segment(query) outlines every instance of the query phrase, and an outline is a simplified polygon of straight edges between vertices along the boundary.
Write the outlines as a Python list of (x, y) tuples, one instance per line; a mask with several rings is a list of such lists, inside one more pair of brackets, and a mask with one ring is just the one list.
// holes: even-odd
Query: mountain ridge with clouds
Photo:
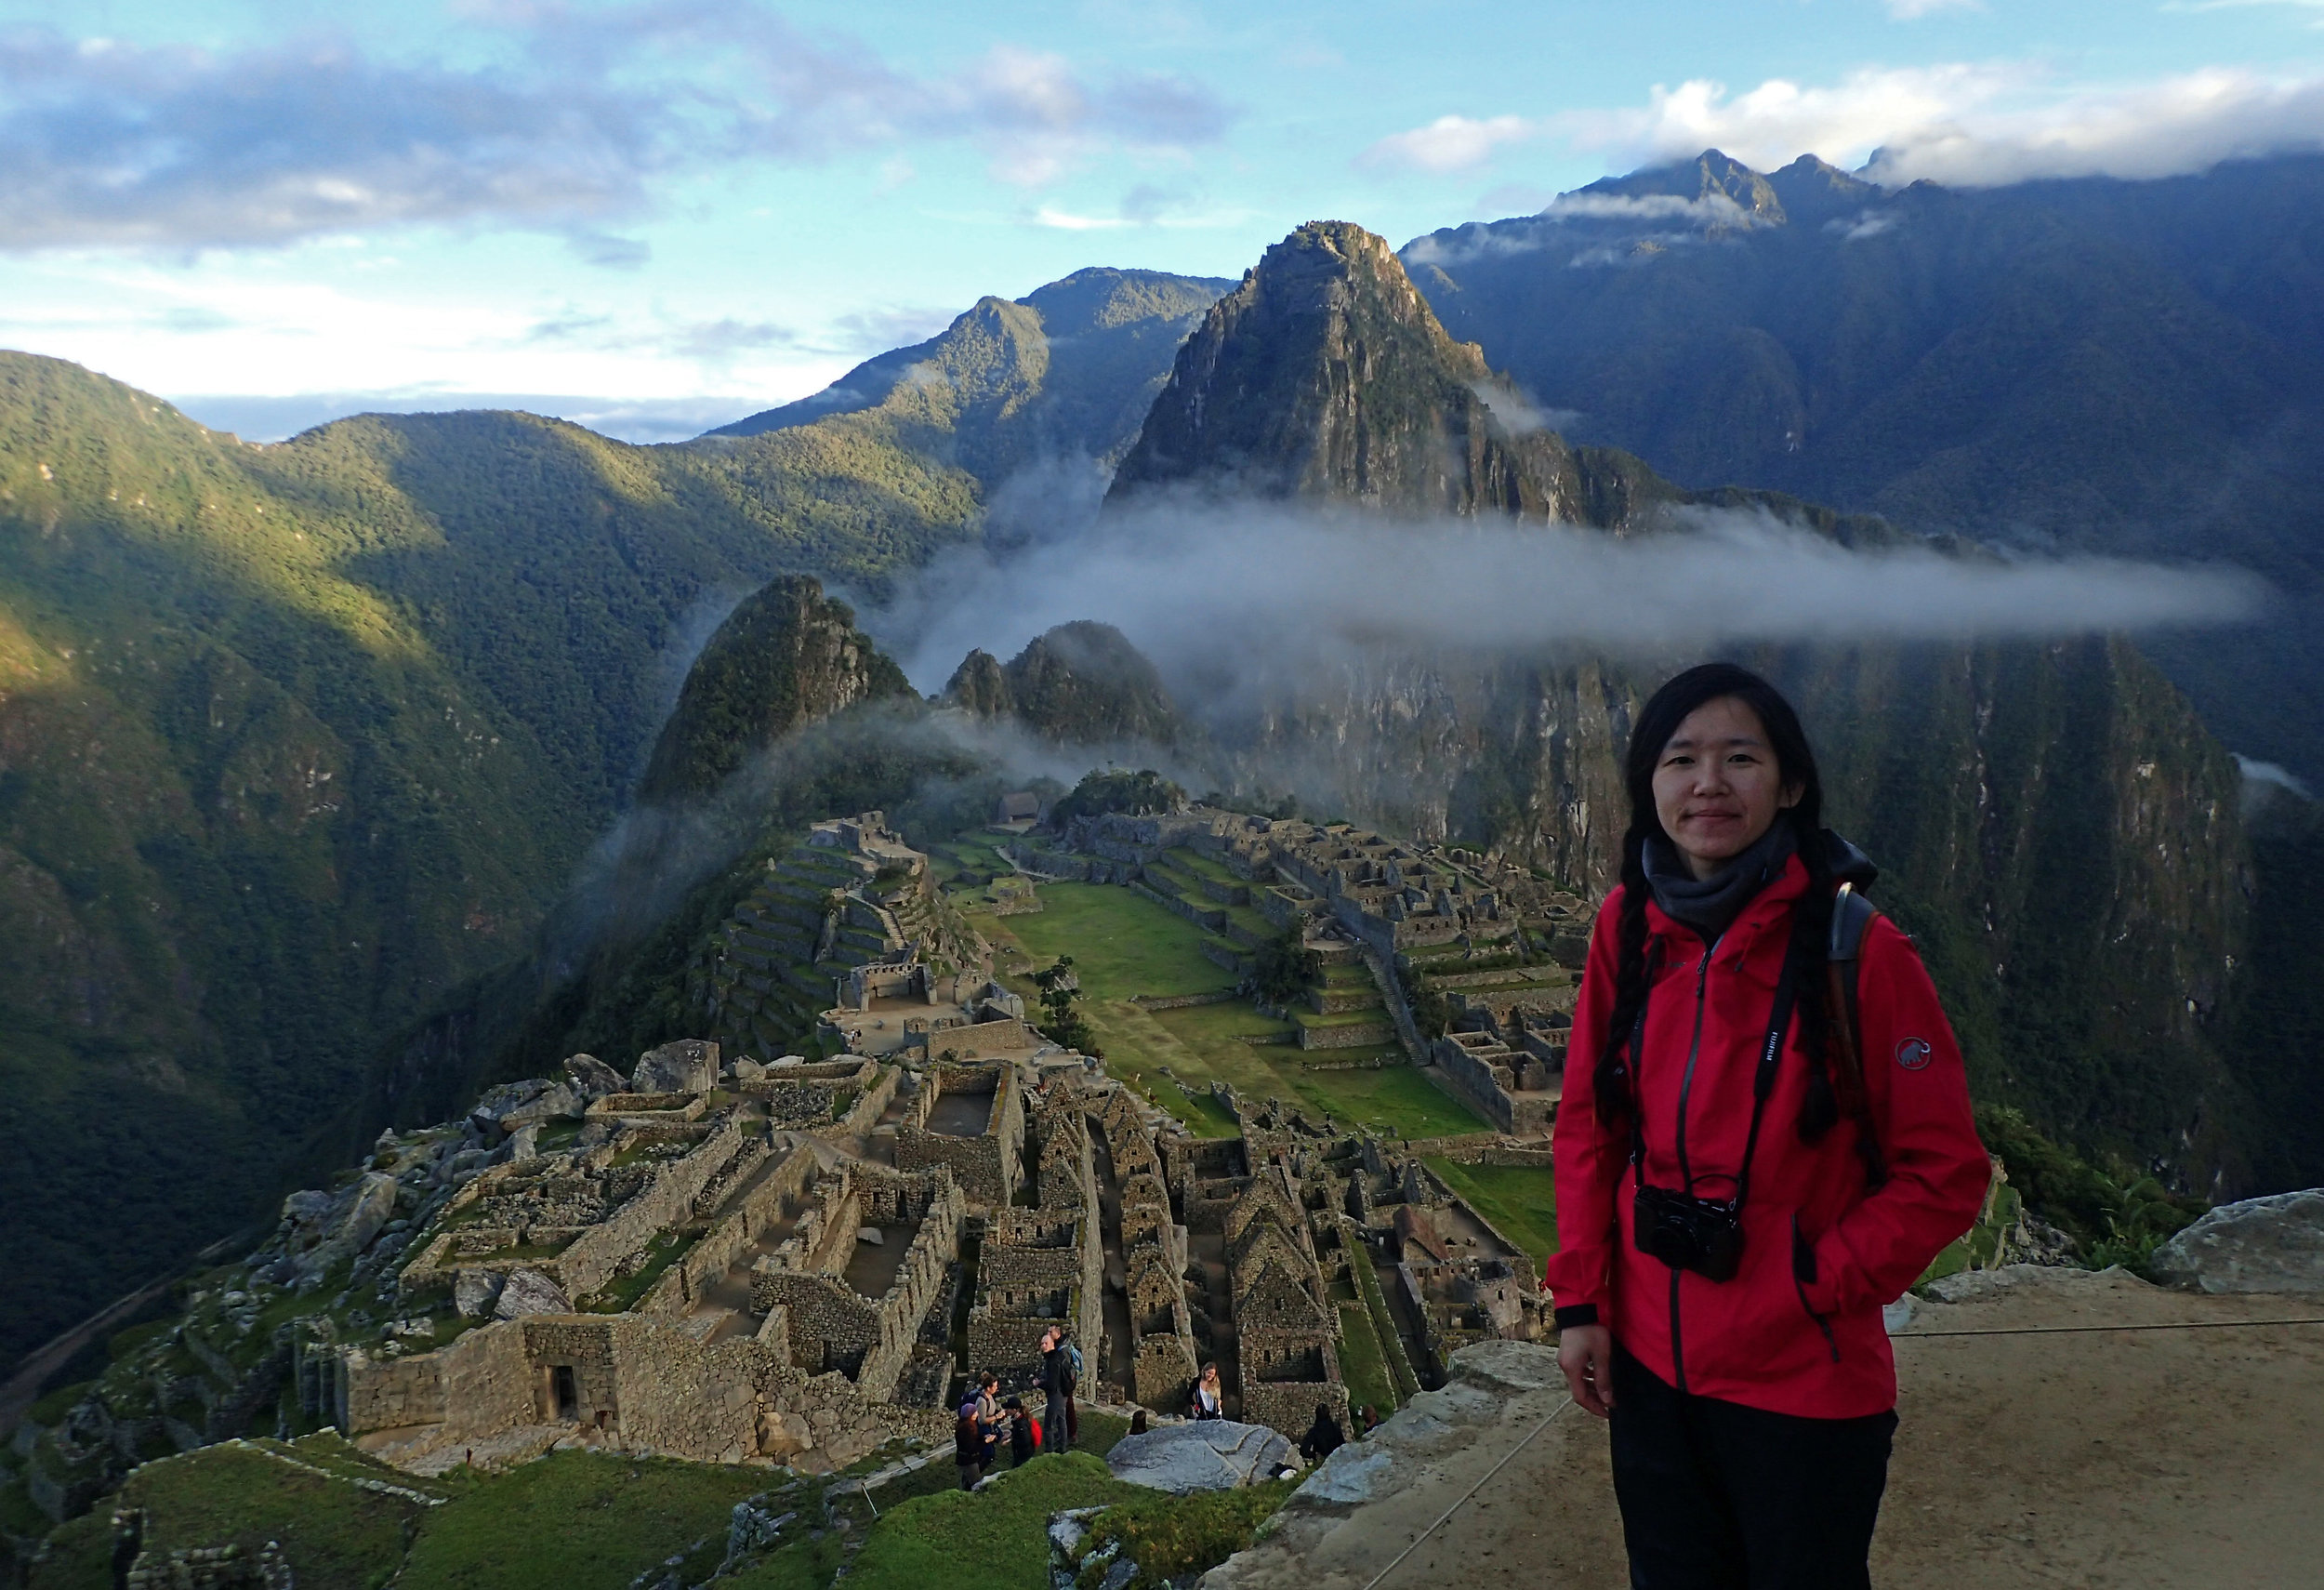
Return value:
[(1473, 340), (1575, 438), (1628, 448), (1685, 485), (1749, 484), (2002, 545), (2243, 564), (2283, 592), (2274, 621), (2237, 631), (2145, 642), (2233, 747), (2315, 779), (2324, 775), (2324, 644), (2304, 619), (2324, 581), (2324, 155), (2228, 162), (2203, 175), (2149, 181), (2079, 179), (1964, 191), (1926, 182), (1888, 190), (1816, 162), (1763, 173), (1713, 152), (1582, 189), (1535, 216), (1450, 228), (1413, 240), (1402, 254), (1452, 335)]

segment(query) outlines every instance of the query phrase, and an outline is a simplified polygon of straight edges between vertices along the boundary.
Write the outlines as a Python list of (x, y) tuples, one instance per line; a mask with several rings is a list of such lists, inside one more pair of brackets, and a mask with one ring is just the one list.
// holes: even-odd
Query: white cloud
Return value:
[[(1009, 657), (1035, 635), (1072, 618), (1115, 623), (1177, 683), (1192, 677), (1275, 682), (1365, 649), (1433, 647), (1529, 653), (1563, 647), (1623, 653), (1732, 643), (2049, 637), (2245, 620), (2266, 601), (2265, 586), (2238, 569), (2150, 565), (2106, 559), (2028, 560), (1948, 556), (1921, 546), (1858, 552), (1750, 512), (1695, 511), (1685, 531), (1620, 538), (1592, 530), (1498, 522), (1400, 522), (1344, 510), (1168, 497), (1109, 510), (1093, 529), (1015, 555), (983, 545), (945, 552), (866, 621), (922, 689), (936, 689), (971, 646)], [(1285, 569), (1301, 570), (1300, 601), (1286, 607), (1280, 595)]]
[(633, 0), (589, 11), (555, 5), (471, 5), (464, 20), (495, 31), (493, 66), (383, 59), (331, 33), (243, 48), (126, 45), (36, 27), (0, 33), (0, 248), (244, 246), (416, 222), (481, 222), (566, 232), (584, 259), (617, 268), (642, 264), (643, 245), (605, 229), (651, 211), (663, 179), (700, 162), (809, 162), (920, 141), (966, 140), (989, 152), (995, 176), (1017, 184), (1041, 184), (1103, 150), (1181, 151), (1218, 139), (1232, 113), (1202, 83), (1169, 73), (1087, 71), (1061, 56), (1002, 46), (948, 70), (922, 76), (892, 67), (859, 39), (803, 33), (753, 0)]
[(1528, 118), (1509, 114), (1481, 119), (1454, 114), (1441, 117), (1427, 126), (1380, 139), (1359, 156), (1359, 164), (1381, 167), (1402, 167), (1439, 173), (1466, 169), (1480, 165), (1502, 146), (1538, 137), (1542, 124)]
[(2023, 63), (1998, 62), (1860, 71), (1829, 86), (1771, 79), (1738, 96), (1709, 78), (1654, 88), (1643, 108), (1565, 113), (1556, 123), (1573, 142), (1632, 165), (1683, 158), (1714, 146), (1763, 171), (1809, 152), (1843, 167), (1869, 162), (1866, 176), (1891, 185), (1926, 179), (1956, 186), (1988, 186), (2042, 178), (2102, 175), (2138, 179), (2198, 172), (2228, 158), (2324, 146), (2324, 79), (2278, 80), (2242, 70), (2209, 68), (2138, 86), (2060, 90)]
[(1953, 11), (1983, 11), (1986, 7), (1982, 0), (1884, 0), (1891, 18), (1900, 20), (1912, 20), (1941, 12)]

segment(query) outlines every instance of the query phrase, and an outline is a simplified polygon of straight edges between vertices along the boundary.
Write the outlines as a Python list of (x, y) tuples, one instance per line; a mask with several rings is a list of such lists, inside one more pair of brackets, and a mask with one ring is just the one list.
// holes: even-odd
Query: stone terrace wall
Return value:
[[(751, 1285), (753, 1311), (786, 1314), (786, 1358), (815, 1368), (845, 1366), (864, 1395), (882, 1398), (891, 1395), (931, 1303), (945, 1291), (949, 1269), (957, 1258), (965, 1198), (944, 1173), (895, 1177), (866, 1171), (843, 1183), (836, 1206), (845, 1222), (826, 1216), (831, 1261), (785, 1268), (793, 1255), (791, 1243), (752, 1270)], [(877, 1300), (864, 1298), (838, 1278), (853, 1250), (856, 1225), (868, 1216), (887, 1225), (918, 1218), (919, 1226), (890, 1288)]]
[(536, 1378), (526, 1357), (522, 1319), (477, 1329), (434, 1353), (377, 1361), (357, 1352), (339, 1355), (331, 1399), (335, 1423), (348, 1436), (380, 1429), (449, 1422), (461, 1433), (480, 1437), (539, 1421)]

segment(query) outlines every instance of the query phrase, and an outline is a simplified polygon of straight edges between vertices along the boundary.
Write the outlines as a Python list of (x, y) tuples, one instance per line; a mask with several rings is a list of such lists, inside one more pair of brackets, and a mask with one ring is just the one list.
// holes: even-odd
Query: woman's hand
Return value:
[(1558, 1364), (1567, 1380), (1574, 1401), (1587, 1412), (1601, 1418), (1607, 1417), (1615, 1403), (1612, 1386), (1612, 1340), (1609, 1329), (1602, 1324), (1570, 1326), (1559, 1333)]

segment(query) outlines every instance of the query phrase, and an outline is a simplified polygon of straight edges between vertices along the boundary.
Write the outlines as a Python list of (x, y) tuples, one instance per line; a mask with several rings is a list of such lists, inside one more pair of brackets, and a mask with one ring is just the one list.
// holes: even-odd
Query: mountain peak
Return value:
[(900, 669), (855, 628), (852, 609), (825, 596), (819, 581), (807, 576), (783, 576), (771, 581), (742, 603), (717, 630), (688, 673), (676, 707), (662, 731), (639, 793), (645, 802), (707, 795), (758, 752), (785, 735), (863, 701), (913, 694)]
[(1704, 203), (1723, 199), (1743, 212), (1750, 224), (1780, 225), (1788, 219), (1783, 202), (1768, 178), (1713, 147), (1692, 159), (1640, 169), (1622, 177), (1603, 179), (1579, 190), (1585, 194), (1636, 198), (1667, 197)]
[(1542, 515), (1554, 512), (1555, 490), (1547, 484), (1564, 447), (1547, 433), (1519, 438), (1495, 419), (1488, 397), (1491, 375), (1480, 348), (1449, 338), (1385, 240), (1348, 222), (1308, 222), (1271, 247), (1236, 290), (1214, 305), (1184, 347), (1136, 443), (1117, 471), (1110, 502), (1160, 486), (1194, 483), (1269, 497), (1332, 497), (1405, 511), (1473, 512), (1483, 506)]

